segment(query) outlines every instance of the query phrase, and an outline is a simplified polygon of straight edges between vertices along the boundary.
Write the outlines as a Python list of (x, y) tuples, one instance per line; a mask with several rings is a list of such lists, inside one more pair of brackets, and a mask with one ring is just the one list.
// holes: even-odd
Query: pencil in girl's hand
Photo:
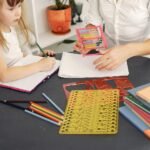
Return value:
[(45, 54), (43, 50), (37, 42), (36, 43), (36, 44), (43, 55), (45, 57), (47, 57), (47, 55)]
[(54, 54), (50, 54), (50, 55), (44, 53), (44, 51), (36, 41), (36, 44), (43, 55), (43, 57), (49, 57), (47, 56), (54, 57), (55, 56), (55, 52)]

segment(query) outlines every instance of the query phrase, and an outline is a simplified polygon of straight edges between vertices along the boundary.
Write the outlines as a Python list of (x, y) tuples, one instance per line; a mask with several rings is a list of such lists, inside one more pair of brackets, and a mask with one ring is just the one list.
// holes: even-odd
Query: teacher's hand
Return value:
[(74, 46), (74, 50), (82, 54), (85, 54), (89, 52), (84, 48), (83, 44), (78, 41), (77, 41), (75, 45)]
[(113, 70), (117, 68), (118, 67), (129, 58), (130, 58), (130, 51), (132, 51), (132, 49), (126, 45), (119, 45), (121, 46), (112, 47), (114, 48), (107, 49), (105, 53), (103, 51), (103, 55), (94, 61), (94, 65), (96, 66), (96, 69), (101, 70)]

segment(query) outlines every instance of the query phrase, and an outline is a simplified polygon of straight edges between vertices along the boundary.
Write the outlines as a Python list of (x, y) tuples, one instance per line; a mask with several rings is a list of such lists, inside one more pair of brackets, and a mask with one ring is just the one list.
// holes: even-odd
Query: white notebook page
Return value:
[(121, 76), (127, 76), (129, 73), (128, 69), (127, 62), (124, 63), (116, 69), (115, 70), (103, 71), (96, 70), (94, 65), (93, 64), (94, 60), (97, 60), (95, 59), (101, 56), (99, 55), (91, 55), (83, 56), (80, 54), (75, 54), (71, 53), (63, 52), (62, 58), (58, 75), (60, 76), (58, 77), (69, 78), (87, 78), (100, 77), (104, 77)]

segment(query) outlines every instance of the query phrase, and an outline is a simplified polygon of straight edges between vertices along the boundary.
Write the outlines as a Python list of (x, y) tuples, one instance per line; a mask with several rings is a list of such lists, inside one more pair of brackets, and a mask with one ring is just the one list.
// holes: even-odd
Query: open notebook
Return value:
[(66, 78), (85, 78), (100, 77), (104, 77), (121, 76), (127, 76), (129, 73), (128, 69), (127, 62), (124, 63), (116, 69), (115, 70), (111, 70), (107, 71), (108, 70), (102, 71), (100, 71), (96, 70), (94, 65), (93, 64), (94, 60), (101, 56), (99, 55), (88, 55), (84, 56), (80, 54), (76, 54), (64, 52), (63, 53), (62, 57), (59, 71), (58, 75), (61, 77)]
[[(51, 71), (45, 72), (39, 72), (30, 76), (26, 77), (25, 78), (10, 82), (6, 83), (4, 83), (0, 82), (0, 86), (3, 87), (9, 88), (20, 91), (26, 92), (30, 92), (39, 84), (46, 78), (50, 76), (52, 74), (58, 69), (59, 65), (59, 61), (57, 59), (56, 63)], [(30, 64), (34, 62), (40, 61), (39, 60), (43, 57), (31, 55), (29, 55), (25, 57), (17, 62), (14, 66), (20, 66)]]

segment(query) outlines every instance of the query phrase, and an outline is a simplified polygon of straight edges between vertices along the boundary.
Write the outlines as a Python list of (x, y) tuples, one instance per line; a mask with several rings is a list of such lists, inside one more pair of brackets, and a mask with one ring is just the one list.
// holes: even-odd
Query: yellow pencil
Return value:
[(46, 113), (42, 111), (37, 108), (34, 107), (30, 105), (28, 108), (33, 111), (45, 117), (53, 120), (54, 121), (55, 121), (60, 124), (63, 122), (58, 119), (54, 117), (49, 114)]
[(38, 109), (51, 115), (59, 119), (63, 120), (64, 118), (65, 117), (49, 109), (47, 109), (47, 108), (33, 102), (30, 102), (31, 106), (32, 106)]

